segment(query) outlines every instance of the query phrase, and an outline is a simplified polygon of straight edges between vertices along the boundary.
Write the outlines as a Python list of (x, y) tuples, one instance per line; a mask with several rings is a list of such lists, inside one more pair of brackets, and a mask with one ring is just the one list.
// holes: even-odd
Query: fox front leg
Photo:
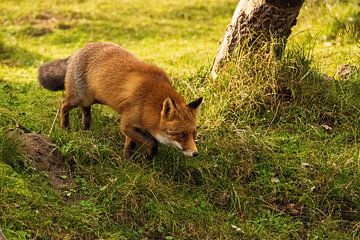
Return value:
[(144, 144), (146, 146), (147, 152), (147, 157), (152, 159), (157, 152), (158, 147), (158, 143), (155, 138), (154, 138), (149, 134), (145, 133), (138, 128), (134, 127), (131, 127), (125, 124), (121, 124), (121, 130), (126, 137), (125, 142), (125, 147), (124, 149), (125, 155), (128, 155), (134, 143)]
[(151, 159), (154, 157), (158, 150), (158, 144), (157, 140), (150, 135), (148, 136), (152, 139), (152, 143), (151, 147), (147, 149), (148, 151), (148, 158)]
[(127, 136), (125, 136), (124, 151), (124, 155), (127, 157), (131, 157), (134, 152), (134, 151), (136, 147), (136, 142)]

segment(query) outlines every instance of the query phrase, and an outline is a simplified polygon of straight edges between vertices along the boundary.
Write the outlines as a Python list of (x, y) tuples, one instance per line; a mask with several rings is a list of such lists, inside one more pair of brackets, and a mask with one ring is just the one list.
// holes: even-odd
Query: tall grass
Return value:
[(310, 39), (305, 42), (299, 43), (291, 41), (280, 58), (266, 46), (255, 49), (247, 48), (248, 44), (241, 45), (232, 61), (222, 68), (217, 79), (212, 79), (206, 75), (205, 81), (200, 83), (207, 86), (204, 91), (210, 106), (206, 115), (219, 120), (241, 121), (258, 120), (265, 116), (272, 116), (274, 120), (292, 118), (291, 113), (295, 108), (311, 109), (313, 115), (307, 116), (313, 120), (328, 112), (343, 112), (356, 111), (360, 107), (358, 99), (359, 95), (358, 91), (359, 85), (358, 77), (359, 69), (354, 69), (351, 76), (348, 80), (344, 79), (336, 80), (321, 73), (321, 69), (316, 64), (313, 57), (314, 39)]

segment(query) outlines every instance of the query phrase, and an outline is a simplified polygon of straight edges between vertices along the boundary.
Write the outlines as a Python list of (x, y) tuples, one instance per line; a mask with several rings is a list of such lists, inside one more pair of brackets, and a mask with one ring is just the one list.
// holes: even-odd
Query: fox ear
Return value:
[(201, 97), (191, 102), (187, 105), (191, 110), (197, 110), (199, 106), (200, 106), (203, 101), (203, 97)]
[(161, 117), (164, 119), (169, 120), (173, 120), (176, 115), (178, 112), (175, 102), (169, 97), (164, 100), (161, 113)]

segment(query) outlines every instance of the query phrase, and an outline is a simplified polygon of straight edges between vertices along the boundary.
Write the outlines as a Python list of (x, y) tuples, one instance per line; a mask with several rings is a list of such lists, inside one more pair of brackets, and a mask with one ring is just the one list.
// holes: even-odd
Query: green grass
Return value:
[[(4, 1), (0, 3), (0, 165), (0, 228), (9, 239), (358, 239), (360, 229), (360, 77), (359, 6), (356, 1), (306, 1), (282, 58), (277, 60), (272, 54), (252, 53), (245, 49), (238, 51), (240, 61), (232, 61), (215, 81), (210, 78), (208, 72), (220, 40), (238, 1), (231, 0), (217, 1), (186, 0), (181, 2), (160, 0), (112, 1)], [(57, 118), (54, 128), (50, 130), (60, 104), (62, 94), (43, 90), (37, 83), (37, 69), (43, 62), (66, 57), (90, 41), (110, 41), (120, 44), (148, 62), (152, 62), (164, 68), (172, 79), (175, 86), (189, 101), (203, 95), (205, 100), (200, 113), (199, 158), (189, 159), (170, 147), (160, 146), (159, 152), (151, 162), (137, 156), (129, 160), (122, 157), (123, 138), (118, 128), (118, 116), (106, 106), (94, 106), (91, 131), (80, 131), (79, 113), (75, 110), (71, 114), (72, 131), (61, 130)], [(28, 165), (18, 140), (9, 138), (6, 133), (17, 124), (35, 132), (50, 136), (70, 166), (75, 185), (69, 190), (56, 190), (49, 187), (47, 174), (37, 172)], [(340, 64), (351, 64), (358, 69), (347, 78), (341, 79), (335, 73)], [(335, 76), (335, 80), (325, 80), (323, 75)], [(332, 129), (326, 130), (324, 124)]]

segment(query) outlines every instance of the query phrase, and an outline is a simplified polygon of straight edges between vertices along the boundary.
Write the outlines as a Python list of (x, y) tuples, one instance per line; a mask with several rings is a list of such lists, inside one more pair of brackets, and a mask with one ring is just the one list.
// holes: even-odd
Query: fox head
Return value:
[(168, 145), (172, 145), (180, 150), (187, 156), (195, 157), (198, 155), (198, 151), (195, 142), (197, 135), (197, 131), (196, 118), (197, 112), (204, 98), (200, 97), (200, 98), (186, 105), (185, 103), (180, 104), (176, 103), (170, 98), (164, 100), (161, 112), (160, 121), (160, 129), (154, 137), (161, 143)]

